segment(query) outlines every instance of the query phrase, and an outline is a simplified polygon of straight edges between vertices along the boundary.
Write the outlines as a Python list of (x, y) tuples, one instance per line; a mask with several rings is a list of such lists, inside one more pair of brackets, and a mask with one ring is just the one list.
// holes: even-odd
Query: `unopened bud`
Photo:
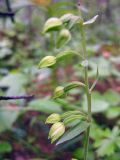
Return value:
[(68, 14), (64, 14), (60, 19), (61, 19), (63, 23), (66, 23), (70, 21), (72, 16), (74, 15), (70, 13), (66, 13)]
[(54, 99), (63, 97), (65, 95), (64, 88), (65, 87), (59, 86), (55, 89), (54, 94)]
[(61, 119), (60, 115), (55, 113), (52, 114), (47, 118), (45, 123), (52, 124), (53, 124), (60, 121)]
[(53, 124), (50, 130), (49, 134), (49, 138), (51, 138), (51, 143), (53, 143), (55, 141), (64, 134), (65, 130), (65, 127), (63, 123), (61, 122), (55, 122), (57, 123)]
[(60, 33), (59, 34), (57, 42), (57, 48), (59, 48), (70, 41), (71, 39), (71, 34), (69, 30), (67, 29), (62, 29)]
[(59, 29), (62, 25), (62, 21), (58, 18), (54, 17), (49, 19), (48, 19), (45, 24), (43, 29), (43, 33), (49, 32), (50, 31)]
[(38, 66), (40, 68), (50, 67), (54, 65), (56, 62), (56, 57), (54, 56), (47, 56), (43, 58), (40, 62)]

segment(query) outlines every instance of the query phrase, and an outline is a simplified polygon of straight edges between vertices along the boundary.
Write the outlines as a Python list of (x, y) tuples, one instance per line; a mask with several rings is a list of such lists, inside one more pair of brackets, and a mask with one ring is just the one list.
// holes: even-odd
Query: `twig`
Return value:
[(15, 13), (11, 12), (0, 12), (0, 17), (14, 17)]
[[(10, 11), (12, 14), (12, 10), (9, 0), (6, 0), (6, 5), (9, 13)], [(14, 22), (14, 15), (12, 16), (10, 16), (12, 22)]]
[(33, 96), (35, 95), (32, 95), (28, 96), (0, 96), (0, 101), (3, 100), (12, 100), (25, 99), (29, 100), (35, 97)]

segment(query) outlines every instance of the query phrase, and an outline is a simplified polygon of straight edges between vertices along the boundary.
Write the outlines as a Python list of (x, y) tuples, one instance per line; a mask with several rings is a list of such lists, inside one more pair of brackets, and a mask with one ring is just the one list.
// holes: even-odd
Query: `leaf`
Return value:
[(106, 101), (112, 106), (117, 105), (120, 103), (120, 97), (118, 93), (112, 90), (107, 90), (109, 91), (105, 92), (103, 96)]
[(63, 119), (68, 117), (69, 116), (78, 114), (77, 115), (87, 116), (86, 115), (86, 114), (78, 110), (73, 110), (75, 111), (69, 111), (62, 114), (61, 115), (61, 116)]
[(63, 60), (69, 57), (70, 56), (75, 54), (74, 51), (70, 50), (61, 52), (56, 56), (58, 62), (59, 61)]
[(107, 110), (105, 114), (107, 118), (112, 119), (113, 119), (119, 116), (120, 114), (120, 106), (116, 107), (113, 106), (111, 107)]
[(119, 142), (120, 136), (119, 137), (120, 133), (119, 128), (115, 126), (111, 132), (108, 136), (108, 137), (104, 139), (99, 141), (98, 146), (97, 152), (100, 157), (107, 156), (109, 156), (113, 154), (114, 153), (117, 146), (117, 142)]
[(83, 23), (83, 25), (86, 25), (94, 23), (97, 19), (98, 17), (98, 15), (95, 16), (91, 19)]
[[(109, 105), (109, 103), (103, 99), (105, 98), (97, 92), (93, 92), (92, 95), (92, 108), (91, 109), (93, 113), (97, 113), (102, 112), (108, 109)], [(83, 102), (83, 107), (86, 112), (87, 108), (87, 99), (85, 95), (83, 98), (84, 99)]]
[(64, 99), (56, 99), (56, 102), (61, 105), (63, 109), (68, 110), (75, 110), (76, 109), (77, 111), (78, 107), (70, 103)]
[(90, 124), (84, 121), (81, 121), (80, 123), (73, 128), (72, 128), (65, 133), (58, 141), (56, 145), (60, 144), (67, 141), (72, 139), (79, 135), (87, 129)]
[(5, 141), (1, 141), (3, 142), (0, 142), (0, 152), (1, 154), (11, 152), (12, 151), (12, 147), (9, 142)]
[(109, 61), (106, 59), (102, 57), (98, 57), (100, 58), (93, 58), (92, 61), (89, 61), (89, 66), (91, 69), (89, 72), (89, 77), (97, 76), (96, 75), (96, 63), (98, 65), (99, 71), (99, 77), (101, 78), (105, 78), (111, 75), (112, 73), (112, 68), (113, 68), (110, 62), (111, 61)]
[(26, 83), (27, 85), (28, 80), (27, 82), (28, 79), (26, 75), (25, 74), (17, 73), (13, 73), (9, 74), (2, 79), (1, 78), (0, 85), (1, 89), (3, 87), (8, 87), (8, 89), (6, 93), (6, 96), (12, 96), (10, 95), (15, 96), (13, 95), (17, 96), (16, 95), (24, 94), (24, 88), (23, 88)]
[(61, 113), (62, 112), (61, 108), (59, 104), (47, 99), (40, 99), (38, 100), (34, 100), (29, 103), (29, 107), (27, 109), (29, 110), (38, 111), (46, 113)]
[(77, 87), (85, 87), (85, 84), (81, 82), (75, 81), (68, 83), (65, 87), (64, 89), (66, 93), (67, 91), (68, 93), (68, 91)]
[(12, 129), (11, 128), (13, 124), (16, 120), (19, 115), (19, 111), (17, 110), (15, 110), (11, 109), (13, 110), (8, 110), (4, 108), (3, 108), (1, 109), (0, 110), (0, 132), (4, 131), (8, 129)]
[(101, 145), (98, 149), (97, 151), (98, 155), (103, 157), (103, 156), (107, 155), (108, 156), (112, 155), (114, 152), (114, 147), (113, 142), (108, 139), (106, 139), (102, 141)]
[(63, 122), (64, 122), (65, 125), (71, 124), (72, 123), (77, 121), (75, 120), (86, 120), (86, 117), (82, 115), (78, 115), (80, 114), (76, 115), (72, 115), (70, 116), (65, 118)]
[(17, 85), (23, 85), (27, 83), (27, 79), (26, 75), (18, 73), (12, 73), (14, 74), (10, 74), (6, 76), (1, 80), (0, 81), (0, 87), (15, 87), (15, 85), (19, 86)]

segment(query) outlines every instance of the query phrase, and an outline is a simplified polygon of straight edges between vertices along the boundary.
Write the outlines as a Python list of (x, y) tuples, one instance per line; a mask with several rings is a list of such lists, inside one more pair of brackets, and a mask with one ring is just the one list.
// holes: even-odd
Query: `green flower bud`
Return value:
[(56, 57), (54, 56), (47, 56), (43, 58), (40, 62), (38, 66), (40, 68), (50, 67), (54, 65), (56, 62)]
[(57, 123), (53, 124), (50, 130), (49, 134), (49, 138), (51, 138), (51, 143), (53, 143), (55, 141), (64, 134), (65, 130), (65, 127), (63, 123), (61, 122), (55, 122)]
[(48, 19), (45, 24), (43, 29), (43, 33), (44, 33), (54, 30), (58, 30), (62, 25), (62, 21), (58, 18), (54, 17), (49, 19)]
[(78, 23), (83, 24), (83, 21), (81, 17), (79, 16), (77, 16), (73, 14), (72, 14), (69, 13), (64, 15), (60, 18), (62, 22), (67, 24), (69, 29), (71, 29), (74, 25)]
[(56, 98), (54, 99), (62, 97), (65, 95), (64, 88), (65, 87), (59, 86), (55, 89), (53, 98)]
[(52, 114), (47, 118), (45, 123), (52, 124), (60, 121), (61, 119), (61, 118), (59, 114), (54, 113)]
[(70, 21), (72, 16), (74, 15), (70, 13), (66, 13), (68, 14), (64, 14), (60, 19), (61, 19), (63, 23), (66, 23)]
[(57, 44), (57, 48), (59, 48), (70, 41), (71, 39), (71, 35), (70, 31), (66, 29), (62, 29), (60, 33), (59, 34), (57, 42), (56, 46)]

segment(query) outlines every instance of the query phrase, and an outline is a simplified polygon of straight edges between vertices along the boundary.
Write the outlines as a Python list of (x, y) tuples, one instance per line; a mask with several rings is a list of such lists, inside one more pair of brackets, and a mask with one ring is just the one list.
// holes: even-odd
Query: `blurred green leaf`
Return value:
[(29, 103), (29, 107), (26, 109), (29, 110), (38, 111), (46, 113), (61, 113), (62, 112), (61, 108), (59, 104), (52, 101), (53, 100), (44, 99), (40, 99), (38, 100), (34, 100)]
[(107, 90), (109, 91), (105, 92), (103, 96), (106, 101), (112, 106), (112, 105), (115, 106), (113, 105), (118, 105), (120, 102), (120, 95), (116, 92), (112, 90)]
[(7, 129), (11, 129), (11, 128), (13, 124), (16, 120), (19, 114), (19, 111), (18, 110), (10, 109), (12, 110), (8, 109), (10, 110), (2, 108), (1, 110), (0, 108), (0, 132), (7, 130)]
[(105, 114), (107, 117), (107, 118), (112, 119), (118, 117), (120, 114), (120, 106), (116, 107), (118, 106), (115, 107), (113, 106), (111, 107), (107, 110)]
[[(97, 92), (93, 92), (92, 95), (92, 109), (91, 109), (93, 113), (103, 112), (104, 111), (108, 109), (109, 105), (109, 103), (103, 99), (105, 98)], [(85, 95), (83, 98), (83, 103), (82, 104), (85, 111), (87, 110), (87, 100)]]
[(20, 95), (24, 93), (24, 85), (27, 84), (28, 80), (27, 76), (25, 74), (17, 73), (12, 73), (10, 74), (9, 74), (0, 80), (0, 86), (1, 88), (6, 87), (8, 87), (8, 89), (6, 93), (7, 96), (11, 96), (11, 95), (13, 96)]
[(9, 142), (5, 141), (1, 141), (3, 142), (0, 142), (0, 152), (1, 154), (6, 153), (8, 153), (12, 151), (12, 147)]
[(104, 155), (109, 156), (113, 154), (114, 154), (115, 151), (117, 147), (117, 143), (119, 143), (120, 141), (120, 132), (118, 127), (114, 127), (112, 131), (108, 137), (103, 139), (104, 140), (101, 140), (98, 144), (97, 154), (101, 157), (106, 156)]

